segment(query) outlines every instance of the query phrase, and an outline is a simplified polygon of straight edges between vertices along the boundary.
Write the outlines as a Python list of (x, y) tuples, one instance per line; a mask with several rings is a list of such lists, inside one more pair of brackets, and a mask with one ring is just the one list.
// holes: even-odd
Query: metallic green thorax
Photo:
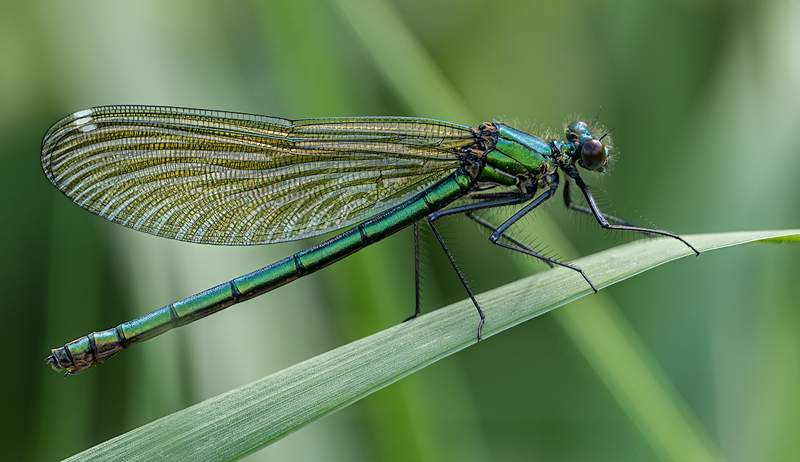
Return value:
[(542, 173), (552, 171), (555, 167), (552, 157), (552, 150), (550, 144), (543, 139), (502, 124), (495, 123), (497, 138), (493, 149), (486, 154), (484, 167), (479, 177), (480, 181), (492, 182), (508, 186), (518, 185), (518, 176)]

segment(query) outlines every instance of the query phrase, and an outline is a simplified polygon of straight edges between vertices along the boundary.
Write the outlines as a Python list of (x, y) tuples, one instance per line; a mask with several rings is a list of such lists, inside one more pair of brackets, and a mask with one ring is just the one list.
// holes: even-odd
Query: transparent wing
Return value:
[(427, 119), (378, 117), (290, 120), (237, 113), (154, 106), (105, 106), (77, 112), (56, 123), (44, 137), (41, 159), (44, 171), (52, 183), (77, 204), (106, 219), (134, 229), (169, 238), (202, 243), (240, 245), (280, 242), (313, 236), (357, 223), (398, 203), (445, 176), (459, 165), (456, 152), (474, 141), (469, 127)]

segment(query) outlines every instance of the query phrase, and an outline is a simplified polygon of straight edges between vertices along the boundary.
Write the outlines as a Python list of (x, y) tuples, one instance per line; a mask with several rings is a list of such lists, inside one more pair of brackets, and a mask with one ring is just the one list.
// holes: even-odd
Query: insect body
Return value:
[[(477, 334), (479, 340), (485, 316), (435, 225), (440, 218), (460, 213), (491, 231), (491, 243), (579, 272), (592, 288), (596, 288), (580, 268), (540, 254), (506, 234), (510, 226), (556, 193), (561, 173), (565, 173), (564, 196), (566, 206), (594, 216), (602, 227), (673, 237), (698, 252), (679, 236), (665, 231), (636, 227), (602, 214), (577, 167), (600, 172), (607, 168), (608, 149), (583, 121), (569, 124), (563, 140), (546, 140), (499, 123), (487, 122), (476, 128), (429, 119), (397, 117), (366, 117), (292, 120), (227, 112), (151, 106), (106, 106), (79, 111), (54, 124), (43, 139), (41, 163), (49, 180), (78, 205), (111, 221), (155, 235), (192, 242), (225, 245), (253, 245), (295, 240), (346, 229), (319, 245), (106, 330), (94, 332), (52, 350), (47, 362), (55, 369), (73, 374), (103, 361), (132, 344), (150, 338), (276, 288), (315, 271), (407, 227), (414, 226), (415, 249), (418, 253), (418, 225), (427, 221), (476, 308), (480, 318)], [(480, 210), (512, 205), (521, 206), (512, 216), (496, 227), (474, 213)], [(574, 182), (586, 199), (588, 208), (572, 203), (569, 183)], [(418, 291), (414, 317), (420, 312)]]

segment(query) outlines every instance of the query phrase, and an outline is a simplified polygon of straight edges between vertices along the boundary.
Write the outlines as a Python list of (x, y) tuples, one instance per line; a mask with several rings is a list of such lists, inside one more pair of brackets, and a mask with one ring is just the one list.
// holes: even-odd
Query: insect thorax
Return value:
[(482, 146), (479, 155), (483, 165), (479, 173), (478, 181), (498, 184), (506, 186), (516, 186), (524, 191), (539, 186), (546, 177), (557, 169), (557, 165), (552, 156), (551, 145), (543, 139), (502, 124), (488, 122), (473, 130), (476, 136), (476, 145)]

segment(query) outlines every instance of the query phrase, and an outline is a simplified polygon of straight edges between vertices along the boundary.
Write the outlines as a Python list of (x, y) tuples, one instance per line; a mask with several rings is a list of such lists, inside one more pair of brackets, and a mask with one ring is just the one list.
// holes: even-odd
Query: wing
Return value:
[(209, 244), (242, 245), (282, 242), (318, 235), (362, 221), (400, 202), (445, 176), (460, 165), (456, 152), (474, 141), (470, 127), (427, 119), (388, 117), (374, 117), (291, 120), (237, 113), (154, 106), (104, 106), (77, 112), (56, 123), (46, 134), (42, 146), (42, 166), (49, 180), (75, 203), (100, 216), (133, 229), (168, 238)]

